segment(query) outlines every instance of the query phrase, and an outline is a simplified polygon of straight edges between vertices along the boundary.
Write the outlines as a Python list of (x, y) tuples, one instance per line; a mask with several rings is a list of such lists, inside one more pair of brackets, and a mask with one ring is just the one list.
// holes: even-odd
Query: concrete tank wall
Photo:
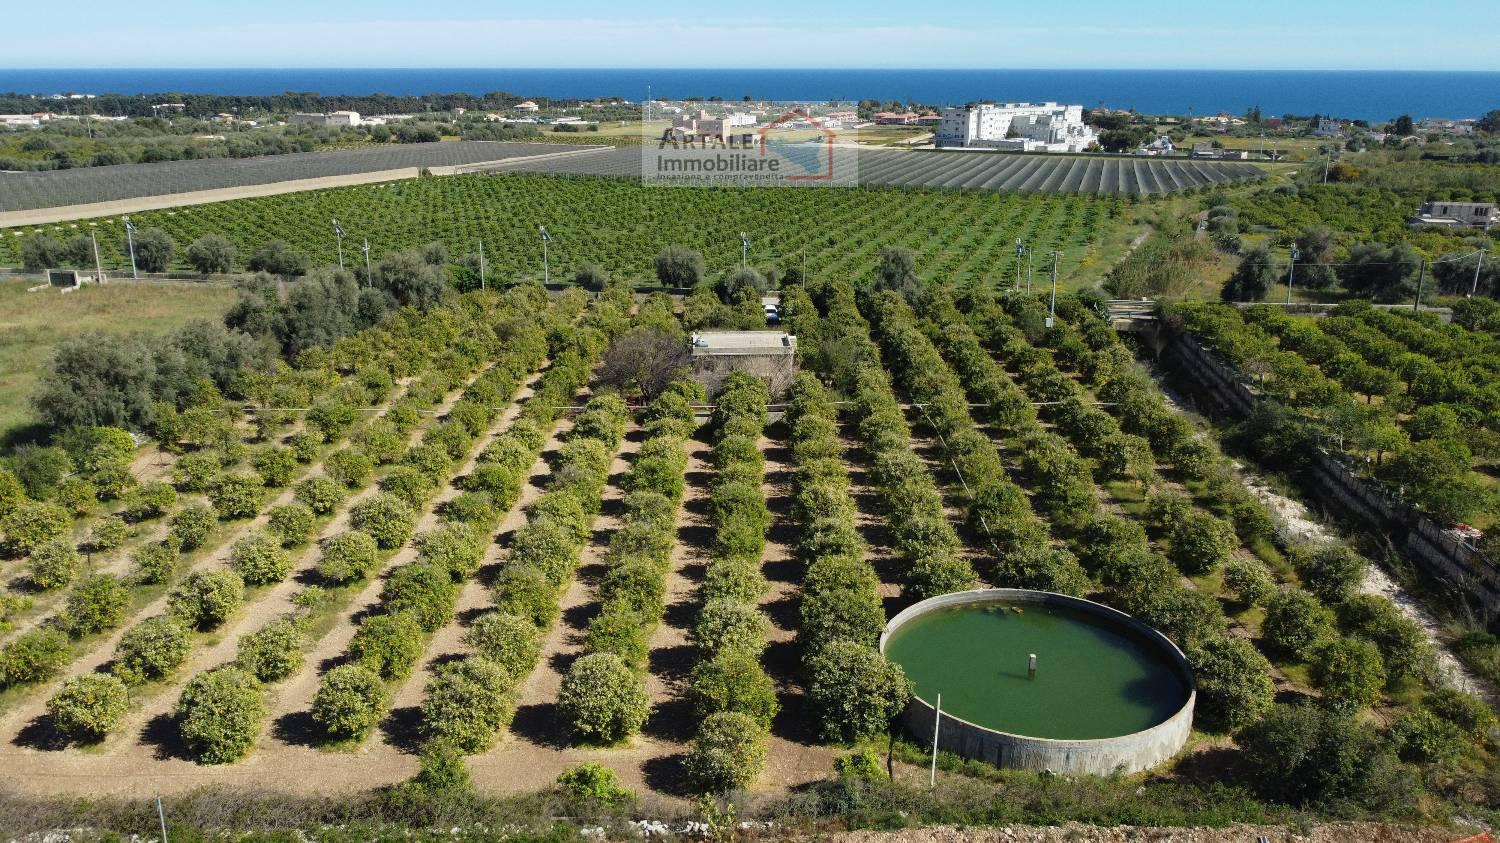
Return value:
[[(1190, 734), (1196, 695), (1192, 671), (1182, 652), (1160, 632), (1125, 614), (1104, 605), (1066, 595), (1018, 589), (984, 589), (943, 595), (916, 603), (890, 620), (879, 642), (882, 654), (891, 635), (912, 619), (935, 609), (996, 602), (1057, 606), (1103, 618), (1130, 629), (1161, 648), (1177, 668), (1189, 694), (1183, 706), (1167, 720), (1147, 730), (1114, 738), (1083, 740), (1058, 740), (1015, 735), (989, 729), (943, 713), (938, 742), (939, 748), (966, 758), (985, 761), (1004, 768), (1024, 769), (1070, 775), (1107, 775), (1145, 771), (1173, 757), (1183, 748)], [(914, 695), (904, 712), (904, 722), (911, 735), (930, 748), (935, 716), (933, 704)]]

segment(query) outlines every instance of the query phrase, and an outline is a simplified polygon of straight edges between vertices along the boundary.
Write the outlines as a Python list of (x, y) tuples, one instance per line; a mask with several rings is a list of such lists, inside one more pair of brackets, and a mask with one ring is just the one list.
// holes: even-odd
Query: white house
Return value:
[(1054, 101), (1040, 104), (1022, 103), (982, 103), (944, 109), (936, 131), (935, 144), (940, 147), (982, 148), (1024, 151), (1063, 152), (1082, 152), (1097, 143), (1097, 133), (1083, 122), (1082, 105), (1060, 105)]
[(324, 127), (353, 127), (361, 124), (360, 113), (352, 111), (338, 111), (327, 113), (296, 113), (289, 116), (288, 125), (308, 125)]
[(514, 110), (533, 113), (539, 110), (538, 104), (530, 100), (518, 103), (513, 106)]

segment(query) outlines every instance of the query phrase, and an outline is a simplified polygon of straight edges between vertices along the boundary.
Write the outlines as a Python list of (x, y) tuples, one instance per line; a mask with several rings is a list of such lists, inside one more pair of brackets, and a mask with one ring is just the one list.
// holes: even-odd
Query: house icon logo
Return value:
[[(832, 183), (835, 179), (835, 154), (837, 133), (802, 108), (794, 108), (768, 123), (757, 131), (759, 154), (764, 157), (771, 153), (771, 147), (775, 146), (775, 152), (802, 169), (802, 173), (787, 173), (781, 177), (787, 181), (818, 182)], [(776, 144), (771, 132), (801, 130), (798, 134), (808, 134), (808, 139)]]

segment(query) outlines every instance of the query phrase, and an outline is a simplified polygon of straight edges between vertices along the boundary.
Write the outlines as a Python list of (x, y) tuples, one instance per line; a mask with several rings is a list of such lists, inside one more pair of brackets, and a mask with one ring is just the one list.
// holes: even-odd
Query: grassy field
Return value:
[(0, 281), (0, 447), (24, 437), (34, 417), (28, 401), (40, 375), (50, 360), (54, 349), (62, 340), (91, 331), (164, 333), (194, 319), (218, 319), (234, 299), (234, 291), (218, 286), (183, 284), (117, 284), (100, 287), (90, 286), (66, 295), (51, 289), (27, 293), (31, 281)]

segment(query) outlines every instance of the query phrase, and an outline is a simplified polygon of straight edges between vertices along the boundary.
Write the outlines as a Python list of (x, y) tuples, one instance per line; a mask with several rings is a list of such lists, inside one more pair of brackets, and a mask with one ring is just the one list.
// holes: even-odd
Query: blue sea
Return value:
[(1382, 121), (1403, 114), (1421, 117), (1469, 118), (1500, 107), (1500, 72), (1358, 71), (930, 69), (765, 70), (751, 69), (321, 69), (0, 69), (0, 91), (26, 93), (201, 93), (268, 95), (292, 91), (350, 95), (507, 92), (530, 97), (584, 98), (613, 95), (640, 102), (649, 90), (657, 98), (711, 97), (807, 101), (882, 99), (941, 105), (977, 100), (1049, 100), (1171, 114), (1241, 113), (1256, 105), (1267, 115), (1327, 113), (1343, 118)]

